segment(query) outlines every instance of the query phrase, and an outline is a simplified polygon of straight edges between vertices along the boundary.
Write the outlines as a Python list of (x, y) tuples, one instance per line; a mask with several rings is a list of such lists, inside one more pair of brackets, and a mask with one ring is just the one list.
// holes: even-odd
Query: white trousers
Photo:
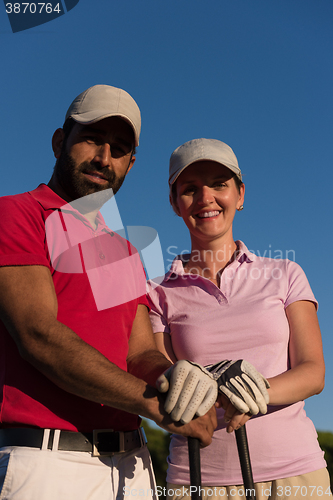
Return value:
[(40, 450), (35, 448), (19, 447), (8, 447), (0, 449), (0, 500), (120, 500), (124, 499), (135, 500), (135, 496), (140, 500), (156, 500), (156, 488), (150, 455), (146, 445), (143, 448), (124, 453), (115, 454), (114, 456), (92, 457), (90, 453), (65, 451)]

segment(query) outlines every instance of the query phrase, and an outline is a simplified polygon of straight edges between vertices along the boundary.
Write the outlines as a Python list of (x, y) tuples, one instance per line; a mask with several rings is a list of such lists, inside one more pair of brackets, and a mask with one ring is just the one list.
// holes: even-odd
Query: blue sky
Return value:
[(259, 255), (293, 256), (305, 271), (318, 301), (327, 370), (326, 387), (322, 394), (306, 401), (306, 408), (317, 429), (333, 431), (333, 404), (332, 277), (329, 250), (333, 243), (331, 198), (333, 143), (332, 139), (333, 69), (333, 4), (331, 0), (171, 0), (164, 2), (149, 0), (97, 1), (81, 0), (70, 12), (44, 25), (13, 34), (4, 7), (0, 6), (1, 81), (1, 136), (2, 176), (0, 196), (30, 190), (50, 178), (54, 163), (50, 140), (55, 129), (62, 125), (67, 107), (75, 96), (93, 84), (109, 84), (126, 89), (138, 101), (142, 114), (142, 132), (136, 163), (116, 199), (124, 226), (148, 226), (157, 230), (167, 267), (174, 253), (189, 250), (190, 242), (184, 223), (171, 211), (168, 200), (168, 163), (171, 152), (185, 141), (199, 137), (217, 138), (229, 144), (237, 155), (246, 186), (245, 210), (235, 216), (234, 235)]

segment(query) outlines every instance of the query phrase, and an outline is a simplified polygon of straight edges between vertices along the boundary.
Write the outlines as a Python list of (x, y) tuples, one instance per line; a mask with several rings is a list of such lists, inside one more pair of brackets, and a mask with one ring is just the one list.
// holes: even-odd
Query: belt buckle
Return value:
[[(97, 429), (93, 430), (93, 442), (92, 455), (93, 457), (106, 456), (110, 456), (115, 454), (116, 453), (125, 451), (125, 445), (124, 432), (120, 431), (115, 431), (112, 429)], [(98, 447), (99, 441), (98, 435), (102, 433), (108, 433), (113, 434), (117, 433), (119, 438), (119, 450), (111, 452), (112, 451), (99, 451)]]

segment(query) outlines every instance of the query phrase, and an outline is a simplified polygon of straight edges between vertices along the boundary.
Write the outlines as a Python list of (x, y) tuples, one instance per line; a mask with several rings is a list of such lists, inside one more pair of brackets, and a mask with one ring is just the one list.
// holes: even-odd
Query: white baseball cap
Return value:
[(117, 116), (122, 118), (129, 123), (133, 130), (135, 138), (135, 146), (139, 146), (139, 139), (141, 127), (141, 116), (139, 107), (133, 98), (124, 90), (114, 87), (106, 85), (96, 85), (87, 89), (74, 99), (69, 108), (66, 114), (65, 121), (70, 118), (81, 124), (91, 124), (106, 118), (113, 116)]
[(190, 165), (199, 161), (205, 160), (217, 162), (231, 170), (242, 181), (242, 176), (237, 159), (232, 149), (226, 144), (221, 141), (213, 139), (207, 139), (201, 138), (189, 141), (180, 146), (173, 152), (170, 158), (169, 177), (169, 185), (172, 186), (182, 172)]

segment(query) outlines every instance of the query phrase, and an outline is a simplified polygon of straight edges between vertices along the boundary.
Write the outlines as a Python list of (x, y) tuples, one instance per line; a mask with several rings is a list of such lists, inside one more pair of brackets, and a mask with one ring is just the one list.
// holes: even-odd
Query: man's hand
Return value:
[(181, 430), (183, 435), (189, 437), (194, 437), (200, 439), (200, 447), (205, 447), (211, 444), (214, 431), (217, 427), (217, 420), (216, 409), (213, 405), (208, 412), (204, 416), (194, 418), (189, 424), (183, 425), (182, 430), (179, 426), (177, 431), (179, 434)]
[(163, 393), (168, 392), (164, 407), (165, 411), (171, 416), (172, 420), (176, 422), (180, 421), (183, 425), (189, 423), (195, 415), (200, 416), (204, 415), (214, 404), (217, 398), (218, 392), (218, 388), (215, 378), (205, 368), (195, 363), (184, 360), (180, 360), (167, 370), (157, 379), (156, 384), (158, 390)]
[(249, 412), (254, 415), (260, 412), (263, 414), (267, 413), (267, 405), (269, 402), (269, 396), (267, 390), (270, 386), (268, 381), (248, 362), (244, 360), (232, 361), (226, 360), (214, 365), (210, 365), (206, 367), (217, 381), (220, 393), (225, 394), (232, 404), (239, 412), (244, 414)]
[(182, 424), (179, 422), (173, 422), (168, 414), (162, 421), (156, 422), (160, 427), (171, 433), (180, 435), (186, 437), (192, 437), (200, 439), (200, 447), (205, 447), (211, 444), (214, 431), (217, 425), (216, 409), (214, 405), (206, 414), (200, 417), (196, 417), (187, 424)]

